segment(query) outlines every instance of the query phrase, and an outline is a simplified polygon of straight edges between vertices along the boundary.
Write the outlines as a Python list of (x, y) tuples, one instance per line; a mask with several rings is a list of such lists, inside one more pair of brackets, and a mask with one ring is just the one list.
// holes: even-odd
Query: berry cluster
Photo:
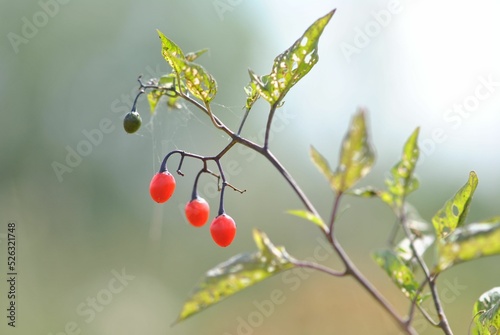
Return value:
[[(215, 243), (222, 247), (226, 247), (230, 245), (235, 238), (236, 230), (236, 226), (235, 221), (224, 211), (224, 191), (227, 186), (241, 193), (245, 192), (234, 187), (226, 181), (220, 159), (236, 143), (233, 139), (218, 155), (207, 157), (194, 154), (179, 150), (175, 150), (166, 155), (161, 165), (159, 172), (154, 175), (150, 183), (150, 194), (153, 200), (158, 203), (164, 203), (169, 200), (175, 191), (176, 183), (174, 176), (167, 169), (167, 160), (174, 154), (179, 154), (181, 157), (177, 173), (182, 176), (181, 167), (185, 157), (197, 159), (203, 162), (203, 167), (196, 176), (193, 188), (191, 199), (185, 206), (185, 214), (189, 223), (195, 227), (201, 227), (205, 225), (209, 218), (210, 214), (210, 207), (207, 201), (198, 195), (197, 188), (199, 177), (204, 173), (210, 174), (218, 179), (220, 195), (220, 203), (218, 213), (210, 225), (210, 233)], [(140, 87), (139, 91), (133, 103), (132, 110), (125, 115), (123, 123), (124, 130), (128, 133), (135, 133), (140, 127), (142, 123), (142, 119), (137, 111), (136, 105), (139, 97), (146, 92), (147, 89), (158, 90), (165, 90), (164, 94), (171, 97), (176, 97), (180, 94), (175, 90), (175, 84), (171, 87), (161, 87), (155, 78), (144, 84), (139, 76), (138, 80)], [(210, 171), (207, 166), (207, 161), (213, 161), (218, 166), (219, 174)], [(218, 120), (216, 124), (221, 123)]]
[[(179, 153), (182, 157), (187, 156), (196, 156), (180, 151), (173, 151), (165, 157), (165, 159), (159, 172), (154, 175), (150, 183), (149, 187), (151, 198), (158, 203), (164, 203), (170, 199), (174, 192), (176, 187), (176, 182), (174, 177), (166, 168), (166, 161), (171, 154), (175, 153)], [(204, 167), (198, 174), (195, 180), (191, 200), (185, 205), (185, 214), (188, 221), (193, 227), (201, 227), (205, 225), (209, 218), (210, 214), (210, 207), (208, 203), (204, 198), (200, 197), (197, 191), (197, 185), (199, 177), (203, 173), (208, 173), (218, 177), (204, 166)], [(210, 225), (210, 233), (215, 243), (222, 247), (226, 247), (230, 245), (234, 239), (236, 232), (236, 226), (235, 222), (230, 216), (225, 213), (223, 206), (223, 187), (221, 190), (221, 203), (218, 215), (213, 220)], [(181, 175), (180, 168), (177, 172)]]

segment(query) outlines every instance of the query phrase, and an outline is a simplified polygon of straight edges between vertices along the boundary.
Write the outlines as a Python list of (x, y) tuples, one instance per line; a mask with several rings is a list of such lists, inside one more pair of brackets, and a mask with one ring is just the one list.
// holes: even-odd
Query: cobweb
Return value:
[[(162, 161), (167, 153), (173, 150), (190, 148), (190, 152), (201, 154), (205, 153), (198, 151), (200, 141), (204, 141), (198, 132), (200, 128), (205, 128), (214, 127), (209, 117), (195, 107), (184, 101), (179, 101), (180, 108), (170, 108), (161, 100), (155, 112), (151, 116), (148, 122), (144, 124), (144, 131), (137, 135), (151, 138), (152, 154), (152, 174), (157, 172)], [(232, 124), (237, 124), (242, 117), (243, 113), (240, 106), (227, 106), (215, 103), (212, 103), (212, 110), (217, 115), (224, 115), (225, 120), (230, 120)], [(163, 213), (162, 206), (155, 206), (152, 215), (149, 235), (151, 240), (161, 240), (163, 222)], [(211, 135), (227, 139), (227, 135), (221, 131), (217, 131)], [(182, 211), (182, 204), (179, 204), (179, 210)]]
[[(173, 150), (191, 148), (190, 152), (197, 153), (198, 143), (204, 140), (199, 137), (197, 133), (200, 127), (205, 128), (214, 127), (209, 117), (200, 110), (186, 102), (179, 100), (180, 108), (174, 108), (168, 107), (162, 100), (158, 105), (155, 112), (151, 114), (148, 122), (143, 125), (145, 130), (137, 135), (150, 138), (152, 147), (152, 170), (157, 171), (163, 159), (167, 153)], [(215, 115), (224, 115), (224, 119), (228, 119), (228, 114), (236, 121), (240, 120), (244, 116), (240, 106), (227, 106), (216, 103), (212, 103), (212, 109)], [(227, 138), (227, 135), (219, 131), (214, 135), (223, 138)], [(237, 122), (230, 122), (236, 124)]]

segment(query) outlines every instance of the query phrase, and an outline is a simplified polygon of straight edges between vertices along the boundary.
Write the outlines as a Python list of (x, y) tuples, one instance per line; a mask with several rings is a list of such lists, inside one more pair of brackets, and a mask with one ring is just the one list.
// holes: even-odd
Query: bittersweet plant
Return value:
[[(124, 126), (128, 133), (134, 132), (140, 127), (140, 117), (137, 113), (137, 102), (140, 95), (146, 93), (152, 114), (159, 103), (166, 103), (172, 108), (179, 108), (178, 100), (183, 99), (206, 115), (214, 126), (229, 137), (229, 143), (214, 155), (205, 156), (176, 149), (166, 155), (158, 172), (151, 181), (150, 192), (154, 201), (161, 203), (167, 201), (175, 191), (175, 179), (167, 168), (167, 161), (174, 155), (181, 156), (176, 173), (183, 176), (181, 169), (185, 158), (199, 160), (202, 166), (194, 180), (192, 199), (187, 199), (186, 214), (191, 225), (200, 226), (206, 224), (209, 211), (208, 203), (197, 195), (197, 186), (200, 175), (207, 174), (218, 180), (220, 197), (218, 213), (211, 223), (210, 232), (215, 242), (222, 247), (228, 246), (236, 236), (236, 221), (227, 214), (224, 207), (224, 195), (227, 187), (240, 192), (244, 192), (229, 184), (225, 176), (221, 158), (237, 144), (253, 150), (271, 163), (285, 180), (300, 200), (304, 208), (287, 212), (315, 224), (341, 261), (342, 269), (333, 269), (314, 262), (299, 260), (288, 254), (284, 247), (275, 246), (264, 232), (255, 229), (252, 234), (258, 251), (237, 255), (209, 270), (195, 288), (183, 306), (176, 322), (182, 321), (238, 292), (279, 273), (295, 268), (307, 268), (317, 270), (333, 277), (354, 279), (392, 318), (399, 329), (408, 334), (417, 334), (412, 326), (417, 310), (434, 326), (446, 334), (453, 334), (438, 293), (438, 278), (441, 273), (457, 264), (487, 256), (500, 254), (500, 216), (485, 220), (480, 223), (466, 224), (466, 219), (478, 179), (475, 172), (470, 172), (467, 182), (450, 198), (428, 223), (414, 219), (416, 211), (407, 201), (407, 196), (420, 186), (414, 172), (419, 155), (418, 139), (419, 127), (412, 133), (404, 145), (401, 158), (391, 170), (384, 190), (371, 187), (355, 188), (356, 184), (370, 172), (375, 160), (375, 154), (370, 139), (364, 109), (355, 113), (341, 145), (338, 166), (333, 170), (324, 156), (311, 146), (310, 157), (333, 192), (331, 212), (326, 217), (318, 211), (286, 169), (270, 150), (269, 138), (273, 119), (291, 88), (312, 69), (318, 61), (318, 43), (323, 31), (334, 14), (333, 10), (313, 23), (293, 45), (275, 58), (270, 74), (260, 76), (249, 70), (250, 82), (245, 88), (247, 96), (241, 122), (236, 132), (229, 128), (212, 112), (211, 103), (217, 92), (216, 80), (202, 66), (193, 62), (207, 50), (184, 54), (181, 48), (159, 31), (162, 54), (173, 71), (159, 78), (153, 78), (145, 83), (139, 78), (140, 87), (131, 112), (125, 117)], [(372, 257), (409, 300), (407, 313), (396, 311), (386, 299), (357, 268), (337, 238), (335, 231), (341, 200), (347, 196), (379, 199), (392, 209), (405, 238), (373, 252)], [(496, 334), (500, 329), (500, 286), (482, 294), (473, 307), (471, 322), (473, 334)], [(264, 140), (261, 145), (241, 136), (245, 121), (255, 102), (262, 97), (270, 106), (266, 122)], [(422, 256), (428, 248), (435, 248), (435, 258), (429, 265)], [(422, 301), (432, 298), (434, 311), (423, 308)], [(209, 169), (209, 164), (216, 167), (216, 173)], [(430, 314), (437, 314), (436, 321)]]

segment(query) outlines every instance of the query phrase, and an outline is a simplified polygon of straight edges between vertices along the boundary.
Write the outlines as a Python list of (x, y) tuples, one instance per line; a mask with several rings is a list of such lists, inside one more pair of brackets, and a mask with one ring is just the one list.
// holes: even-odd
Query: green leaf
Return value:
[(438, 262), (436, 270), (438, 272), (442, 271), (454, 265), (479, 258), (494, 255), (500, 254), (500, 224), (480, 223), (476, 223), (467, 225), (454, 231), (438, 243)]
[(304, 219), (309, 221), (315, 224), (320, 227), (323, 231), (328, 232), (328, 229), (329, 230), (327, 226), (321, 218), (306, 210), (288, 210), (287, 213)]
[(416, 190), (419, 185), (418, 181), (413, 174), (419, 155), (419, 148), (417, 143), (419, 131), (417, 127), (415, 130), (405, 143), (401, 159), (391, 170), (391, 178), (387, 179), (386, 184), (389, 190), (381, 195), (381, 199), (392, 207), (395, 208), (400, 208), (403, 204), (405, 197), (410, 193)]
[(179, 316), (176, 322), (180, 322), (193, 315), (200, 312), (226, 298), (265, 279), (286, 270), (293, 268), (295, 264), (292, 264), (293, 259), (286, 251), (283, 247), (278, 247), (274, 246), (265, 233), (255, 229), (253, 233), (254, 240), (258, 248), (258, 252), (241, 254), (237, 255), (209, 270), (201, 281), (195, 288), (191, 295), (185, 303)]
[(424, 298), (422, 295), (417, 296), (419, 285), (412, 271), (398, 255), (392, 250), (383, 249), (375, 251), (372, 256), (378, 265), (382, 268), (401, 291), (411, 300), (417, 298), (417, 303), (421, 303)]
[(363, 198), (369, 198), (376, 197), (380, 196), (380, 191), (376, 189), (371, 186), (365, 186), (367, 187), (356, 188), (358, 189), (353, 189), (347, 192), (347, 194)]
[(260, 77), (249, 71), (251, 79), (256, 85), (256, 87), (262, 97), (268, 101), (271, 105), (279, 104), (290, 89), (303, 77), (308, 73), (317, 62), (319, 58), (318, 53), (318, 41), (325, 27), (328, 23), (335, 12), (335, 9), (324, 16), (315, 21), (293, 45), (275, 58), (271, 72), (268, 76)]
[(487, 219), (481, 221), (481, 223), (500, 223), (500, 216), (493, 216), (495, 217), (491, 217)]
[[(170, 65), (174, 71), (182, 81), (186, 83), (180, 83), (181, 85), (185, 84), (190, 93), (206, 103), (210, 102), (215, 96), (217, 92), (217, 85), (215, 79), (200, 65), (189, 61), (189, 59), (193, 59), (198, 56), (191, 54), (188, 60), (182, 51), (174, 42), (170, 40), (162, 33), (158, 30), (159, 37), (162, 43), (162, 55)], [(198, 51), (199, 55), (205, 51)]]
[(159, 101), (164, 95), (169, 97), (168, 103), (169, 107), (176, 107), (176, 104), (178, 97), (172, 90), (176, 82), (176, 77), (175, 73), (170, 73), (170, 74), (162, 76), (159, 80), (153, 79), (153, 83), (157, 85), (160, 88), (152, 90), (148, 93), (147, 97), (150, 107), (151, 114), (152, 112), (153, 114)]
[(206, 103), (210, 102), (215, 96), (217, 92), (217, 84), (215, 80), (212, 75), (207, 72), (202, 66), (198, 64), (185, 61), (181, 67), (182, 73), (185, 79), (185, 84), (189, 91), (196, 97), (200, 99)]
[(169, 64), (175, 72), (179, 74), (181, 72), (180, 65), (183, 63), (178, 63), (178, 59), (179, 60), (185, 61), (185, 57), (180, 47), (172, 41), (165, 36), (161, 31), (157, 30), (157, 32), (161, 41), (162, 47), (162, 54), (165, 59)]
[(255, 102), (257, 101), (260, 96), (256, 85), (254, 81), (251, 81), (244, 89), (247, 96), (245, 107), (246, 110), (250, 110)]
[(196, 59), (200, 56), (208, 51), (208, 49), (206, 48), (204, 49), (202, 49), (195, 52), (190, 52), (185, 55), (185, 59), (190, 62), (194, 61)]
[(339, 164), (331, 179), (331, 186), (337, 193), (341, 193), (352, 187), (355, 183), (366, 175), (370, 171), (375, 159), (375, 155), (368, 137), (364, 111), (360, 110), (354, 116), (347, 134), (344, 138), (340, 154)]
[(438, 238), (443, 239), (457, 228), (464, 224), (470, 205), (473, 195), (478, 183), (478, 179), (476, 173), (472, 171), (466, 184), (449, 200), (445, 204), (434, 216), (432, 219), (433, 224)]
[(315, 146), (310, 146), (310, 155), (313, 162), (318, 169), (325, 177), (328, 181), (330, 183), (331, 183), (334, 175), (330, 167), (328, 162), (325, 157), (320, 154), (314, 147)]
[[(473, 312), (474, 317), (475, 315), (475, 322), (476, 328), (474, 334), (497, 334), (500, 329), (500, 287), (495, 287), (481, 295), (474, 305)], [(476, 317), (479, 313), (480, 317)]]
[(159, 101), (163, 94), (160, 90), (153, 90), (147, 94), (147, 98), (150, 106), (150, 110), (153, 114)]

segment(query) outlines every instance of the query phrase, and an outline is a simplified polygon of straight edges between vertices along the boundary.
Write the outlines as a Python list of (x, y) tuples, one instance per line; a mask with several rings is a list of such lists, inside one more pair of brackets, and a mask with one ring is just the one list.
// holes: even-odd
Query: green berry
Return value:
[(135, 133), (140, 127), (142, 123), (142, 120), (140, 114), (135, 110), (130, 112), (125, 116), (123, 124), (124, 128), (127, 133)]

